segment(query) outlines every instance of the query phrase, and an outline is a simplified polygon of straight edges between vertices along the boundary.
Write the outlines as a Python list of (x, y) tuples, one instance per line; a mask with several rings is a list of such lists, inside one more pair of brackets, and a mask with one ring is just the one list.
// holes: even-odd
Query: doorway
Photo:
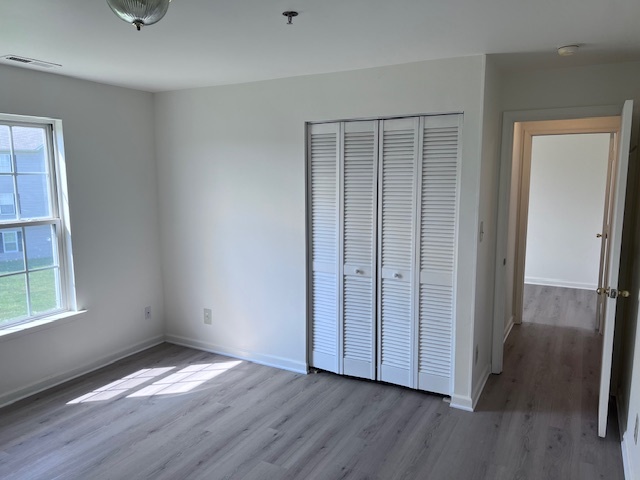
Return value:
[(522, 178), (528, 185), (528, 197), (521, 200), (528, 203), (526, 225), (526, 232), (520, 232), (524, 237), (524, 276), (522, 310), (517, 317), (523, 322), (592, 330), (600, 329), (597, 319), (597, 292), (603, 254), (602, 226), (605, 221), (608, 173), (613, 160), (614, 133), (583, 133), (579, 134), (535, 135), (532, 140), (528, 178)]
[(503, 366), (504, 342), (514, 324), (522, 323), (525, 270), (526, 234), (528, 223), (529, 181), (533, 140), (536, 136), (571, 134), (606, 133), (611, 135), (609, 171), (605, 196), (605, 211), (601, 232), (601, 258), (598, 279), (596, 314), (602, 330), (598, 407), (598, 435), (602, 437), (606, 435), (615, 326), (618, 300), (630, 296), (624, 285), (627, 274), (621, 278), (623, 285), (618, 285), (620, 264), (622, 231), (625, 202), (633, 101), (625, 101), (624, 107), (593, 107), (523, 112), (507, 112), (504, 117), (498, 217), (497, 269), (495, 286), (492, 373), (501, 373)]
[[(525, 284), (547, 284), (559, 288), (565, 287), (593, 291), (602, 286), (608, 260), (607, 253), (609, 245), (606, 230), (611, 215), (610, 184), (616, 180), (613, 175), (620, 124), (620, 115), (573, 119), (514, 122), (511, 177), (510, 181), (505, 265), (506, 269), (505, 325), (507, 334), (512, 326), (523, 323)], [(591, 319), (599, 328), (602, 321), (603, 299), (595, 297), (595, 313)], [(581, 158), (589, 147), (600, 150), (592, 159)], [(579, 162), (588, 162), (595, 171), (587, 171)], [(576, 258), (577, 243), (586, 259)], [(530, 218), (533, 230), (530, 239), (528, 233)], [(529, 251), (529, 271), (527, 272), (527, 251)], [(581, 202), (574, 202), (576, 196), (580, 196)], [(528, 248), (528, 239), (534, 243)]]

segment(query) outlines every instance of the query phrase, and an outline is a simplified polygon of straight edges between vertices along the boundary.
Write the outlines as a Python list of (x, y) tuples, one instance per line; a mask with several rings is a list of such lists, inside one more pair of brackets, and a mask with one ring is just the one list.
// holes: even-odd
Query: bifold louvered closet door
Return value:
[(459, 143), (462, 115), (439, 115), (385, 120), (342, 122), (310, 125), (308, 130), (309, 248), (311, 262), (309, 274), (311, 366), (341, 374), (379, 380), (445, 394), (451, 393), (459, 157)]

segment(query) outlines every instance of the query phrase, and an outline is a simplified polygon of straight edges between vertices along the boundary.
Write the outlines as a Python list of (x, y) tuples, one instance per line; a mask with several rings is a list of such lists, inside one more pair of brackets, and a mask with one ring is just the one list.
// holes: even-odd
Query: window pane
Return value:
[(9, 154), (6, 154), (0, 153), (0, 173), (11, 173), (12, 171), (12, 165), (11, 158)]
[(13, 178), (12, 175), (6, 175), (0, 174), (0, 220), (9, 220), (16, 219), (15, 197), (14, 192)]
[(47, 175), (21, 175), (17, 175), (18, 191), (20, 202), (20, 206), (21, 218), (37, 218), (50, 216), (49, 193), (49, 183)]
[(32, 313), (37, 314), (56, 309), (60, 307), (59, 294), (59, 290), (58, 269), (47, 269), (30, 273), (29, 278), (31, 298)]
[(27, 304), (25, 274), (13, 275), (15, 276), (0, 277), (0, 325), (22, 317), (26, 317), (28, 313)]
[(0, 275), (8, 273), (13, 273), (21, 271), (24, 271), (25, 268), (21, 242), (21, 235), (17, 229), (13, 228), (14, 229), (0, 229)]
[(0, 125), (0, 173), (10, 173), (12, 172), (10, 144), (10, 130), (8, 126)]
[(48, 173), (47, 167), (46, 152), (43, 150), (38, 152), (20, 153), (16, 153), (16, 164), (18, 173)]
[(42, 226), (28, 227), (25, 228), (26, 237), (27, 263), (30, 270), (39, 268), (56, 266), (55, 246), (56, 246), (55, 225), (40, 225)]
[(47, 158), (45, 130), (41, 128), (25, 127), (16, 126), (12, 128), (14, 154), (16, 155), (17, 171), (22, 173), (27, 172), (32, 172), (47, 173)]

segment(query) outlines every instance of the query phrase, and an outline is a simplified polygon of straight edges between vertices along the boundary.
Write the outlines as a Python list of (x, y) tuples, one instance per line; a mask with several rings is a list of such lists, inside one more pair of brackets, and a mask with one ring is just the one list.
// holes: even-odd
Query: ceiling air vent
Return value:
[(36, 67), (47, 68), (47, 69), (61, 67), (61, 65), (49, 62), (19, 56), (15, 55), (6, 55), (1, 57), (0, 56), (0, 60), (4, 63), (15, 63), (23, 65), (27, 65)]

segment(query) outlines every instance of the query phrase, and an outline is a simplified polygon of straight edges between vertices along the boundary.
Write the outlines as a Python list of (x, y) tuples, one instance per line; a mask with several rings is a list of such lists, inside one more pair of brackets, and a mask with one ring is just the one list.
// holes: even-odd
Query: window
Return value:
[(65, 202), (66, 184), (63, 165), (61, 126), (59, 121), (27, 117), (0, 115), (0, 329), (70, 310), (75, 310), (75, 293), (72, 288), (73, 280), (70, 236), (67, 219), (64, 214), (67, 210)]
[(0, 215), (15, 215), (15, 204), (13, 194), (9, 193), (0, 193)]
[(2, 241), (4, 253), (11, 253), (19, 251), (18, 240), (19, 242), (18, 236), (19, 232), (5, 231), (2, 234)]

